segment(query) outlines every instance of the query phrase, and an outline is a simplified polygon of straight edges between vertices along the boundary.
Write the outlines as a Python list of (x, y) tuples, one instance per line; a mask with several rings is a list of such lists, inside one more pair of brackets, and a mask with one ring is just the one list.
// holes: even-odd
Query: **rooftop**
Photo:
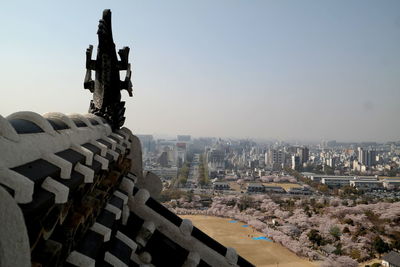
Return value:
[(393, 251), (391, 251), (382, 258), (383, 260), (388, 262), (394, 264), (400, 265), (400, 253)]

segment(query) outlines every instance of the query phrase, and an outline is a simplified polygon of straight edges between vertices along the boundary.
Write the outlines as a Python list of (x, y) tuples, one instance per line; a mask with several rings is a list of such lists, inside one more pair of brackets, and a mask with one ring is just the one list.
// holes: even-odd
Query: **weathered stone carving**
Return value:
[[(89, 112), (104, 118), (109, 123), (113, 130), (119, 129), (124, 123), (125, 102), (121, 101), (121, 95), (120, 90), (124, 89), (128, 91), (130, 97), (132, 95), (131, 68), (128, 61), (129, 51), (129, 47), (124, 47), (118, 51), (121, 60), (118, 61), (112, 34), (111, 19), (111, 11), (107, 9), (103, 11), (103, 18), (99, 21), (98, 32), (98, 41), (99, 41), (96, 60), (91, 59), (94, 46), (90, 45), (86, 52), (86, 74), (84, 82), (84, 88), (90, 90), (93, 94), (93, 99), (90, 104)], [(119, 71), (126, 70), (126, 76), (124, 81), (121, 81)], [(91, 70), (95, 70), (95, 81), (91, 80)]]

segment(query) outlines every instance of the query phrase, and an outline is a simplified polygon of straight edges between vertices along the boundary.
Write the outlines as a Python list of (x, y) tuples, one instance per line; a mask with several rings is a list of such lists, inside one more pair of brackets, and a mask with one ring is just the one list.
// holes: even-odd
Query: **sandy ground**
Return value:
[(240, 190), (245, 191), (246, 190), (245, 188), (241, 189), (240, 189), (240, 185), (238, 183), (234, 182), (229, 182), (230, 188), (236, 191), (242, 191)]
[(264, 267), (311, 267), (320, 265), (316, 262), (311, 262), (305, 259), (299, 257), (284, 247), (276, 243), (270, 242), (263, 240), (253, 240), (251, 236), (256, 237), (265, 236), (261, 233), (256, 231), (250, 227), (242, 227), (243, 223), (239, 221), (236, 223), (229, 223), (230, 219), (209, 216), (195, 215), (183, 215), (182, 218), (190, 219), (194, 225), (227, 247), (233, 247), (242, 256), (257, 266)]
[(359, 264), (359, 267), (364, 267), (366, 265), (372, 265), (374, 263), (380, 263), (383, 261), (379, 259), (374, 259), (366, 262), (364, 262)]

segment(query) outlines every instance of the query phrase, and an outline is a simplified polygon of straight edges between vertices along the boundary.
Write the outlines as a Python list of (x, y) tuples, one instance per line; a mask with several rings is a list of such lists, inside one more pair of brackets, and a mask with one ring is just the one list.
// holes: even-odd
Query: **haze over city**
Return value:
[(86, 113), (91, 94), (82, 88), (85, 69), (84, 53), (89, 43), (98, 44), (93, 29), (97, 27), (98, 16), (105, 7), (113, 10), (114, 39), (117, 47), (130, 46), (132, 53), (130, 57), (133, 68), (134, 98), (128, 98), (126, 92), (121, 93), (127, 102), (126, 125), (136, 133), (163, 134), (190, 134), (194, 136), (218, 136), (275, 139), (361, 141), (387, 141), (399, 139), (400, 126), (398, 122), (400, 91), (400, 1), (355, 1), (182, 1), (122, 1), (118, 2), (98, 1), (73, 2), (27, 1), (18, 5), (11, 2), (2, 4), (0, 55), (2, 59), (0, 80), (2, 100), (0, 114), (6, 116), (16, 111), (27, 110), (43, 113), (52, 111)]

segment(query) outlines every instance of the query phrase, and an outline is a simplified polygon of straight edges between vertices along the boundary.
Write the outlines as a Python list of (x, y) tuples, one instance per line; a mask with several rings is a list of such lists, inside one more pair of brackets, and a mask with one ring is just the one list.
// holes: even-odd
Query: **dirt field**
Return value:
[(239, 254), (254, 264), (259, 267), (311, 267), (318, 266), (319, 263), (309, 261), (299, 257), (284, 247), (278, 244), (264, 240), (253, 240), (251, 236), (256, 237), (265, 236), (261, 233), (256, 231), (249, 227), (243, 227), (244, 224), (239, 221), (236, 223), (229, 223), (230, 219), (209, 216), (191, 215), (185, 215), (180, 217), (190, 219), (194, 225), (221, 243), (226, 246), (235, 248)]
[(375, 259), (365, 262), (359, 264), (359, 267), (364, 267), (366, 265), (370, 265), (370, 266), (374, 263), (380, 263), (383, 261), (379, 259)]
[(236, 191), (242, 191), (240, 190), (245, 191), (246, 190), (245, 188), (241, 189), (240, 189), (240, 185), (235, 182), (229, 182), (230, 188)]

